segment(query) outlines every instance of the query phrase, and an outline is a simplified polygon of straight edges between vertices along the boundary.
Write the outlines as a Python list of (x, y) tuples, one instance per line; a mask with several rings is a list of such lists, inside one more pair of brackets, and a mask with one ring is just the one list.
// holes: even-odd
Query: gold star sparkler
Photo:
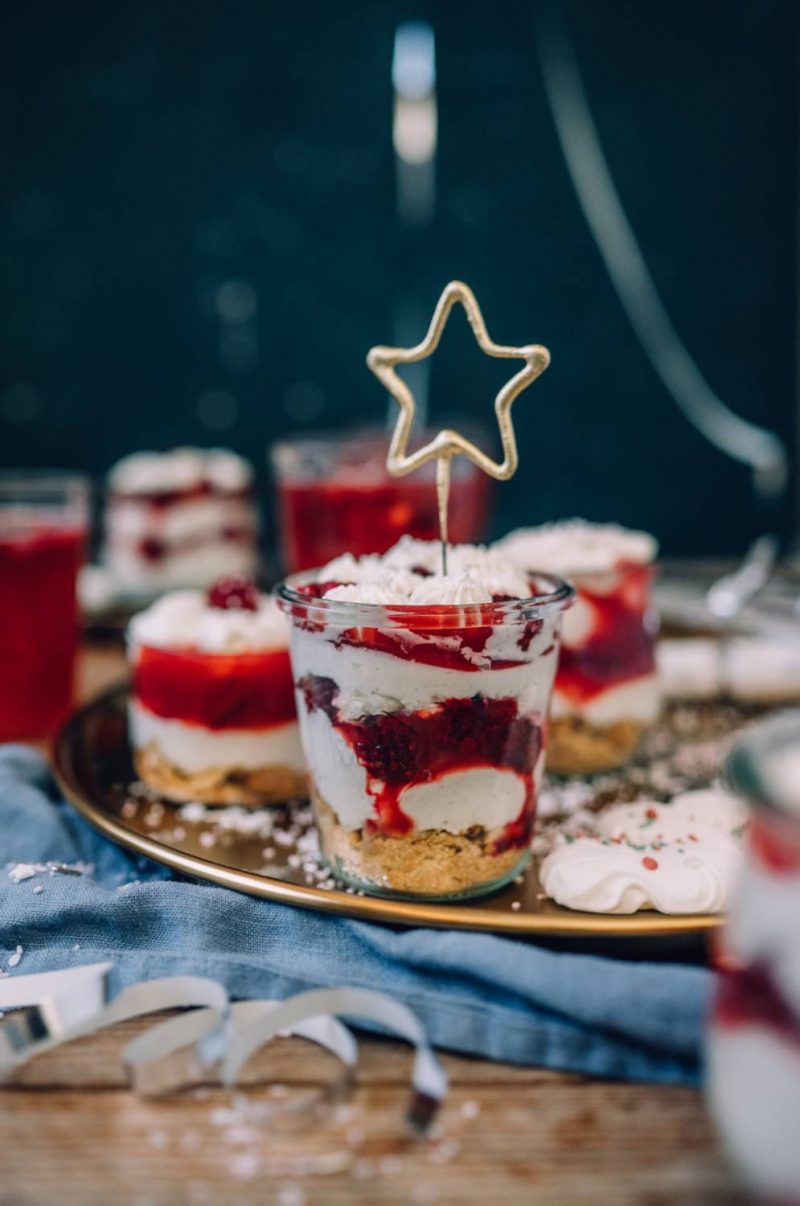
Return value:
[[(375, 346), (368, 352), (367, 365), (398, 404), (399, 411), (386, 462), (388, 471), (394, 476), (402, 476), (415, 470), (431, 460), (437, 460), (436, 478), (443, 562), (443, 572), (447, 573), (447, 551), (448, 533), (447, 512), (452, 458), (463, 454), (485, 473), (498, 480), (510, 480), (518, 467), (518, 453), (511, 415), (511, 406), (520, 393), (542, 374), (551, 361), (549, 351), (541, 345), (510, 347), (494, 343), (489, 336), (477, 301), (471, 289), (461, 281), (452, 281), (446, 286), (438, 302), (425, 338), (417, 345), (409, 349)], [(436, 349), (451, 311), (456, 304), (462, 305), (478, 345), (484, 353), (495, 358), (524, 360), (524, 367), (506, 382), (496, 396), (494, 404), (504, 458), (497, 462), (456, 430), (444, 429), (417, 451), (409, 453), (408, 442), (415, 416), (416, 404), (412, 392), (396, 371), (396, 366), (417, 362), (430, 356)]]

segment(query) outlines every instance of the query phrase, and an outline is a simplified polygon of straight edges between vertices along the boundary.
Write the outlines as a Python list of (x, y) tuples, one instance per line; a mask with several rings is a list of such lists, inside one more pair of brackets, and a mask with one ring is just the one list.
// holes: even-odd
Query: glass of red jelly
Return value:
[[(280, 551), (285, 572), (294, 573), (321, 566), (348, 551), (355, 556), (386, 552), (405, 534), (424, 540), (439, 539), (439, 523), (434, 463), (423, 466), (417, 473), (393, 478), (385, 467), (390, 435), (384, 430), (373, 427), (327, 434), (311, 434), (278, 442), (270, 450), (277, 497)], [(453, 544), (478, 542), (486, 532), (491, 496), (491, 480), (465, 458), (454, 458), (449, 506), (449, 538)], [(431, 433), (423, 433), (418, 443), (425, 442)]]
[(88, 520), (89, 482), (80, 475), (40, 470), (0, 472), (0, 740), (38, 739), (50, 735), (68, 714), (73, 701), (74, 672), (78, 625), (76, 598), (76, 578), (83, 559)]

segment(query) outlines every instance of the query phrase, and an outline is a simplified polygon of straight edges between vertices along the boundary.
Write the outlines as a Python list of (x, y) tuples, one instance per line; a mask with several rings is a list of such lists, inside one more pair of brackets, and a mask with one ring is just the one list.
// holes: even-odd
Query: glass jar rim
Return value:
[(800, 824), (800, 777), (796, 796), (781, 788), (780, 777), (770, 773), (768, 764), (791, 750), (797, 750), (797, 761), (800, 768), (800, 708), (784, 710), (765, 720), (754, 724), (745, 730), (732, 746), (723, 764), (723, 781), (729, 789), (756, 807), (775, 812)]
[(429, 627), (458, 628), (483, 628), (535, 620), (570, 607), (575, 599), (575, 588), (561, 577), (547, 573), (536, 573), (533, 577), (547, 585), (545, 590), (527, 598), (477, 604), (375, 604), (311, 597), (296, 588), (316, 582), (317, 570), (311, 570), (289, 576), (276, 585), (274, 595), (279, 606), (288, 616), (299, 615), (305, 620), (337, 626), (374, 628), (399, 627), (412, 630)]

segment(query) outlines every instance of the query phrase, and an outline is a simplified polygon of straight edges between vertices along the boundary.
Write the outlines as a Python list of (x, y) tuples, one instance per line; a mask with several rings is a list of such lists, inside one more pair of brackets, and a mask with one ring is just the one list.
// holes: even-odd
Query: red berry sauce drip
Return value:
[(654, 636), (648, 611), (648, 591), (651, 572), (649, 566), (634, 566), (623, 569), (618, 587), (609, 594), (594, 593), (583, 585), (578, 589), (579, 600), (592, 612), (593, 628), (588, 640), (577, 648), (568, 648), (562, 644), (555, 686), (562, 694), (578, 702), (588, 701), (612, 687), (655, 672)]
[(218, 579), (209, 589), (207, 593), (207, 602), (210, 607), (221, 610), (244, 610), (252, 612), (257, 612), (259, 608), (259, 593), (253, 581), (244, 575), (232, 575)]
[(747, 1026), (761, 1026), (773, 1030), (792, 1043), (800, 1050), (800, 1017), (794, 1012), (775, 982), (767, 967), (755, 965), (744, 969), (725, 969), (719, 975), (715, 1014), (715, 1021), (721, 1028), (732, 1029)]
[(520, 816), (508, 825), (495, 847), (495, 852), (526, 845), (530, 839), (535, 804), (533, 774), (542, 746), (541, 728), (529, 717), (520, 715), (515, 698), (490, 699), (477, 695), (464, 699), (450, 699), (431, 711), (381, 713), (353, 721), (341, 720), (336, 702), (339, 687), (329, 678), (309, 675), (298, 683), (308, 712), (323, 711), (351, 748), (367, 774), (367, 790), (374, 800), (378, 820), (367, 822), (367, 828), (398, 837), (413, 829), (413, 821), (403, 812), (399, 801), (403, 791), (413, 786), (432, 782), (453, 771), (486, 768), (512, 771), (523, 780), (527, 792)]

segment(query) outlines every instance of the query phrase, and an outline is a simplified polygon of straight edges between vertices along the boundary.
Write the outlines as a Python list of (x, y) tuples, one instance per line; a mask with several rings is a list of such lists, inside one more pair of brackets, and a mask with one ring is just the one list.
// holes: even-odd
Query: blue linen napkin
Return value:
[[(381, 990), (405, 1002), (421, 1016), (433, 1045), (489, 1058), (622, 1079), (696, 1084), (711, 974), (700, 967), (666, 963), (642, 963), (546, 950), (526, 942), (461, 931), (397, 929), (259, 900), (225, 889), (175, 878), (166, 868), (126, 852), (98, 834), (58, 797), (45, 760), (29, 746), (0, 746), (0, 971), (19, 945), (23, 955), (11, 974), (37, 972), (109, 959), (115, 961), (114, 988), (142, 979), (185, 973), (211, 976), (224, 982), (232, 996), (281, 998), (308, 988), (347, 984)], [(14, 883), (5, 865), (51, 861), (93, 863), (92, 876), (44, 875)]]

